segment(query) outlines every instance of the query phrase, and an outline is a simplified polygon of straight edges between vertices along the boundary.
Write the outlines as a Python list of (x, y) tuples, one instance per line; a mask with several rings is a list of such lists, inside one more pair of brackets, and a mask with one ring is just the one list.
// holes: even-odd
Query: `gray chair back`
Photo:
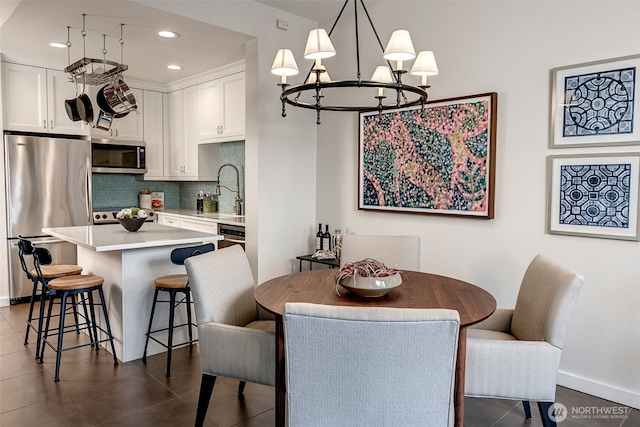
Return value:
[(512, 335), (520, 340), (531, 341), (546, 341), (558, 348), (563, 348), (567, 327), (574, 307), (584, 280), (578, 273), (557, 264), (541, 255), (537, 255), (532, 261), (526, 271), (520, 288), (512, 319), (511, 330)]
[(388, 267), (404, 270), (420, 271), (420, 236), (367, 235), (348, 234), (343, 236), (340, 263), (341, 267), (347, 263), (361, 260), (365, 258), (373, 258), (381, 261)]
[(289, 427), (340, 426), (453, 426), (453, 395), (459, 325), (458, 311), (441, 309), (413, 309), (342, 307), (301, 303), (286, 303), (284, 311), (284, 318)]
[(185, 264), (192, 292), (198, 325), (211, 322), (237, 326), (243, 326), (257, 318), (257, 308), (253, 293), (255, 288), (253, 276), (246, 254), (240, 245), (234, 245), (229, 247), (185, 259)]

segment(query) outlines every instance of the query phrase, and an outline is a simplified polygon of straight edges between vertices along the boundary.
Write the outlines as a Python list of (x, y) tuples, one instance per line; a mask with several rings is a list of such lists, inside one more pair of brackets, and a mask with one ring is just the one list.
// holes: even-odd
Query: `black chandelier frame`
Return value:
[[(278, 84), (283, 89), (280, 98), (282, 105), (282, 117), (286, 117), (286, 104), (297, 107), (316, 110), (317, 114), (316, 124), (320, 124), (320, 111), (357, 112), (366, 112), (377, 111), (381, 112), (385, 110), (421, 105), (423, 110), (428, 98), (426, 90), (430, 85), (413, 86), (402, 82), (402, 75), (408, 72), (404, 70), (394, 70), (390, 61), (386, 60), (387, 64), (393, 75), (395, 82), (385, 83), (368, 80), (362, 80), (360, 68), (360, 50), (358, 20), (358, 0), (346, 0), (327, 35), (331, 36), (349, 1), (353, 1), (354, 5), (357, 75), (357, 80), (346, 80), (321, 82), (322, 73), (327, 72), (323, 69), (316, 69), (314, 64), (303, 81), (307, 81), (312, 72), (316, 74), (315, 83), (306, 83), (298, 85), (292, 85), (285, 83)], [(373, 106), (369, 105), (361, 106), (323, 105), (321, 101), (324, 97), (321, 92), (325, 89), (346, 88), (360, 88), (367, 87), (382, 89), (391, 89), (396, 91), (396, 98), (394, 103), (385, 103), (386, 96), (375, 96), (379, 103)], [(379, 36), (363, 0), (359, 0), (374, 33), (383, 54), (384, 48)], [(303, 93), (313, 90), (315, 103), (311, 103), (300, 101), (300, 97)], [(418, 95), (417, 99), (408, 100), (404, 92), (409, 92)]]

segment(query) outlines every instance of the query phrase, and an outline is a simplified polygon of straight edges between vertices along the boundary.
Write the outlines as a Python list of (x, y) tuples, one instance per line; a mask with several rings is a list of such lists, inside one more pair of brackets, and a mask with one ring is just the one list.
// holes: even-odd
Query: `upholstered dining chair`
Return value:
[(584, 279), (576, 272), (559, 265), (539, 254), (531, 262), (524, 275), (514, 309), (499, 309), (488, 319), (469, 328), (467, 338), (465, 396), (476, 397), (522, 400), (526, 418), (531, 418), (530, 401), (537, 401), (544, 427), (556, 426), (553, 414), (556, 388), (556, 379), (567, 327)]
[(239, 244), (186, 259), (185, 264), (193, 296), (199, 335), (202, 370), (202, 378), (195, 426), (203, 426), (217, 375), (240, 380), (238, 394), (242, 395), (246, 381), (275, 387), (275, 342), (275, 320), (261, 320), (253, 294), (255, 287), (253, 277), (246, 254)]
[(342, 267), (348, 262), (352, 262), (361, 260), (365, 258), (373, 258), (381, 261), (388, 267), (416, 271), (420, 271), (420, 236), (367, 235), (347, 234), (343, 236), (341, 249), (340, 266)]
[(453, 397), (459, 323), (458, 311), (443, 309), (403, 309), (383, 307), (343, 307), (304, 303), (286, 303), (283, 315), (284, 322), (288, 420), (290, 427), (341, 426), (402, 426), (441, 427), (454, 425)]

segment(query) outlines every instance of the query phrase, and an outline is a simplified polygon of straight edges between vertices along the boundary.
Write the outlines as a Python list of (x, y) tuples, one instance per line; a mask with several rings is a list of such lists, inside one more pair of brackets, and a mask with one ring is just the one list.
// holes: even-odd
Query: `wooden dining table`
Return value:
[(464, 393), (467, 327), (483, 320), (490, 316), (496, 309), (496, 301), (490, 293), (472, 284), (452, 278), (423, 272), (407, 271), (401, 272), (402, 284), (382, 297), (364, 297), (356, 295), (339, 286), (340, 295), (337, 294), (334, 279), (337, 270), (324, 269), (291, 274), (275, 278), (265, 282), (256, 288), (254, 295), (256, 302), (263, 308), (276, 316), (276, 427), (285, 427), (285, 417), (286, 391), (284, 333), (282, 316), (285, 302), (303, 302), (327, 305), (368, 307), (421, 308), (427, 309), (442, 308), (457, 310), (460, 317), (460, 331), (458, 345), (454, 392), (455, 426), (463, 427), (464, 421)]

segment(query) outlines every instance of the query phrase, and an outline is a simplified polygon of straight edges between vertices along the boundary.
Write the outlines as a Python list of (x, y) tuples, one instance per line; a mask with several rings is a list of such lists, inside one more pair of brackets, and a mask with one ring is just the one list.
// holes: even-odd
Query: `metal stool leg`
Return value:
[[(33, 283), (32, 293), (31, 298), (28, 317), (26, 331), (25, 336), (24, 345), (28, 345), (28, 339), (31, 327), (31, 323), (33, 319), (33, 309), (38, 287), (38, 281), (32, 279)], [(35, 354), (38, 354), (37, 350)]]
[(111, 332), (109, 319), (106, 306), (102, 285), (98, 286), (98, 291), (103, 311), (103, 315), (104, 317), (106, 330), (108, 335), (112, 350), (114, 361), (114, 366), (117, 366), (119, 364), (117, 359), (116, 352), (113, 340), (113, 336)]
[(167, 362), (167, 366), (166, 377), (170, 377), (171, 362), (173, 339), (174, 313), (175, 313), (175, 302), (176, 290), (174, 289), (169, 290), (170, 296), (169, 326), (168, 333), (168, 343)]
[(76, 327), (76, 334), (80, 334), (79, 322), (78, 318), (77, 305), (77, 300), (75, 296), (76, 295), (68, 295), (71, 297), (72, 303), (72, 309), (75, 323)]
[(159, 292), (159, 289), (156, 287), (154, 294), (154, 300), (153, 298), (152, 308), (150, 316), (149, 326), (147, 331), (145, 345), (143, 354), (142, 359), (145, 363), (146, 361), (147, 350), (148, 348), (149, 336), (151, 333), (152, 324), (154, 316), (157, 301)]
[(184, 291), (186, 295), (187, 313), (188, 328), (189, 340), (189, 347), (192, 348), (194, 343), (193, 339), (192, 324), (191, 301), (190, 295), (190, 291), (189, 287), (186, 287)]
[(94, 344), (98, 339), (97, 335), (94, 337), (91, 325), (93, 321), (90, 317), (88, 312), (86, 300), (87, 299), (85, 295), (84, 294), (80, 294), (81, 301), (83, 308), (85, 320), (86, 327), (91, 343), (91, 348), (98, 344)]
[(42, 287), (41, 288), (40, 298), (39, 317), (38, 322), (37, 337), (38, 341), (36, 345), (36, 358), (37, 360), (40, 349), (42, 345), (42, 341), (43, 325), (45, 308), (47, 300), (52, 297), (48, 294), (46, 284), (41, 282)]
[(52, 310), (54, 302), (55, 297), (50, 293), (48, 297), (49, 305), (47, 313), (46, 322), (44, 329), (40, 332), (43, 333), (42, 340), (40, 347), (40, 353), (35, 356), (39, 359), (39, 363), (42, 364), (43, 362), (43, 358), (45, 347), (45, 342), (48, 337), (48, 333), (50, 325), (50, 320), (52, 316)]
[(92, 289), (87, 291), (89, 303), (89, 308), (91, 315), (92, 320), (88, 327), (93, 329), (93, 338), (95, 338), (95, 350), (98, 351), (100, 346), (97, 342), (99, 341), (97, 326), (98, 319), (97, 319), (95, 311), (95, 306)]
[[(56, 351), (56, 360), (54, 381), (59, 383), (59, 376), (61, 357), (62, 351), (64, 330), (64, 326), (66, 307), (66, 301), (68, 294), (67, 292), (63, 291), (61, 297), (61, 304), (59, 321), (58, 340)], [(51, 299), (50, 308), (53, 301)]]

